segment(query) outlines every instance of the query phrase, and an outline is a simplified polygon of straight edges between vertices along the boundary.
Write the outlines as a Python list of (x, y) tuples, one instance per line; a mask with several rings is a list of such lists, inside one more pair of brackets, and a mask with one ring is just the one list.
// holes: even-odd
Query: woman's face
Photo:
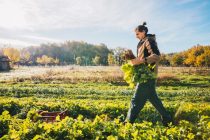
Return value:
[(140, 32), (137, 30), (135, 31), (136, 35), (136, 39), (137, 38), (140, 40), (144, 38), (145, 38), (145, 32), (143, 31), (144, 32)]

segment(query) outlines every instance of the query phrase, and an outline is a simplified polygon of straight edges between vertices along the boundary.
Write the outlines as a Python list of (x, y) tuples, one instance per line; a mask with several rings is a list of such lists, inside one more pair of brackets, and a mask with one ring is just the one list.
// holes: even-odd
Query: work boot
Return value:
[(173, 119), (170, 115), (166, 117), (162, 117), (162, 124), (167, 127), (168, 127), (169, 123), (173, 123), (171, 124), (174, 125), (174, 123)]

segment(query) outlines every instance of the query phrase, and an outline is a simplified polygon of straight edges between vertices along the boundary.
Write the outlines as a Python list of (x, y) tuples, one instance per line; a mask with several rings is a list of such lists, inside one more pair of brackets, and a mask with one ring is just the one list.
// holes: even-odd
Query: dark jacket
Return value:
[(147, 64), (156, 65), (154, 70), (157, 74), (158, 63), (160, 58), (160, 52), (157, 45), (156, 38), (154, 34), (148, 34), (144, 39), (140, 40), (140, 41), (137, 46), (137, 57), (141, 59), (144, 59), (146, 57), (148, 61), (149, 62), (145, 64)]

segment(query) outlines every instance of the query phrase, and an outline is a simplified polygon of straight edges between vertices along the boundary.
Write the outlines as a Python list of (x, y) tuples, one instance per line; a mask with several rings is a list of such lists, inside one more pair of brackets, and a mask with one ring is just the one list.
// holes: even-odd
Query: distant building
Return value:
[(0, 56), (0, 71), (9, 71), (11, 69), (10, 64), (10, 59), (6, 56)]

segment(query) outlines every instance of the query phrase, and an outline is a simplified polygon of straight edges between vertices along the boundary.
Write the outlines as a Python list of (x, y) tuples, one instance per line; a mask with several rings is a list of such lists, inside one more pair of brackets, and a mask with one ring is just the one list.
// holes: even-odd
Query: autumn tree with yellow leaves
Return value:
[(19, 61), (20, 59), (20, 51), (19, 50), (14, 48), (8, 47), (9, 48), (4, 48), (3, 50), (3, 54), (9, 57), (9, 59), (13, 62), (11, 63), (15, 63)]
[(41, 56), (43, 57), (37, 57), (36, 63), (37, 62), (39, 64), (45, 65), (52, 64), (59, 64), (59, 59), (55, 58), (57, 59), (55, 59), (46, 55)]
[(183, 63), (188, 66), (196, 66), (200, 67), (205, 66), (210, 66), (210, 46), (202, 46), (198, 45), (198, 46), (193, 47), (185, 52), (184, 53), (186, 58)]
[(170, 64), (170, 66), (184, 66), (201, 67), (209, 67), (210, 65), (210, 46), (205, 46), (197, 45), (185, 51), (177, 53), (175, 53), (172, 55), (170, 55), (162, 54), (160, 62), (161, 65), (166, 65), (164, 64), (168, 61)]
[(108, 56), (108, 64), (112, 66), (113, 65), (115, 64), (115, 59), (113, 54), (111, 53), (109, 53)]

